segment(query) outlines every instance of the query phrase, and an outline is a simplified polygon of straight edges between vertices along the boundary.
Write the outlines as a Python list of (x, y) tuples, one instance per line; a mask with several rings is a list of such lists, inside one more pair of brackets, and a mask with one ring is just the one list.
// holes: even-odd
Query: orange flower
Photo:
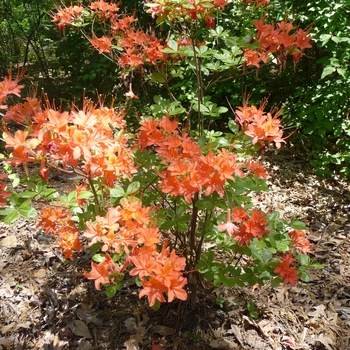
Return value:
[(105, 19), (110, 17), (113, 16), (113, 12), (115, 12), (119, 11), (119, 7), (115, 4), (109, 3), (102, 0), (100, 1), (95, 1), (91, 3), (89, 7), (93, 10), (97, 10), (94, 12), (100, 13), (102, 19)]
[(40, 111), (40, 102), (37, 98), (33, 98), (27, 97), (23, 103), (19, 103), (9, 108), (3, 118), (3, 121), (7, 122), (12, 120), (20, 124), (30, 125), (32, 122), (32, 117)]
[(100, 290), (101, 286), (100, 288), (101, 283), (106, 284), (110, 282), (109, 273), (111, 263), (113, 265), (115, 264), (114, 263), (112, 259), (109, 255), (110, 254), (106, 254), (106, 257), (104, 261), (99, 264), (92, 262), (91, 261), (91, 265), (92, 271), (88, 273), (84, 273), (84, 276), (89, 279), (92, 279), (96, 281), (94, 281), (96, 290)]
[(8, 107), (5, 105), (1, 105), (2, 101), (3, 103), (8, 96), (8, 95), (12, 94), (20, 97), (20, 93), (21, 89), (25, 86), (19, 85), (18, 86), (19, 81), (23, 78), (24, 71), (19, 71), (16, 79), (12, 81), (12, 70), (9, 70), (7, 78), (6, 76), (2, 82), (0, 82), (0, 109), (5, 109)]
[(264, 178), (264, 179), (268, 177), (268, 174), (262, 163), (251, 161), (249, 161), (245, 163), (245, 164), (249, 170), (259, 178)]
[(67, 224), (67, 220), (69, 220), (71, 216), (71, 215), (68, 209), (60, 206), (51, 206), (41, 210), (39, 219), (37, 225), (38, 226), (44, 229), (44, 230), (46, 234), (53, 233), (54, 233), (56, 227), (60, 225), (64, 226)]
[(146, 254), (138, 254), (140, 255), (129, 257), (132, 262), (136, 267), (130, 271), (129, 275), (134, 276), (138, 275), (139, 278), (142, 279), (145, 277), (154, 276), (152, 275), (160, 273), (161, 269), (161, 264), (154, 259), (149, 253), (144, 253)]
[(62, 253), (65, 259), (68, 259), (73, 260), (73, 251), (80, 252), (83, 248), (82, 244), (79, 238), (79, 231), (75, 228), (69, 227), (65, 227), (67, 228), (61, 228), (60, 232), (59, 233), (59, 238), (57, 241), (57, 243), (62, 251)]
[(238, 208), (234, 207), (233, 210), (233, 221), (236, 222), (242, 222), (244, 220), (249, 218), (249, 216), (246, 212), (242, 207)]
[(284, 254), (282, 257), (282, 262), (278, 262), (274, 272), (279, 274), (284, 280), (284, 283), (289, 283), (293, 286), (295, 286), (296, 282), (300, 277), (300, 276), (296, 274), (296, 272), (295, 267), (291, 267), (290, 265), (295, 259), (292, 258), (292, 253), (287, 253), (289, 254)]
[(241, 227), (234, 238), (234, 240), (237, 240), (239, 246), (242, 246), (243, 244), (250, 245), (250, 241), (254, 238), (262, 239), (262, 235), (268, 234), (270, 232), (266, 228), (268, 224), (265, 218), (264, 214), (257, 210), (253, 210), (250, 218), (244, 215), (244, 211), (242, 212), (234, 209), (234, 218), (238, 221), (244, 219), (242, 222)]
[(105, 36), (103, 36), (99, 38), (97, 37), (92, 38), (94, 39), (89, 39), (89, 41), (94, 48), (98, 50), (99, 54), (106, 53), (111, 53), (112, 49), (112, 42), (113, 38)]
[(305, 236), (305, 232), (300, 230), (294, 230), (290, 232), (289, 231), (289, 236), (290, 236), (292, 240), (292, 244), (296, 249), (300, 251), (304, 254), (306, 254), (312, 251), (311, 245)]
[(233, 236), (233, 234), (239, 232), (239, 228), (231, 222), (231, 213), (230, 209), (228, 209), (227, 214), (227, 219), (226, 223), (221, 224), (217, 226), (220, 232), (226, 231), (229, 236)]
[(171, 279), (170, 284), (168, 287), (168, 302), (172, 302), (176, 296), (177, 299), (184, 300), (182, 301), (187, 300), (188, 295), (186, 291), (182, 288), (187, 284), (187, 279), (183, 277), (176, 277), (178, 278)]
[[(6, 187), (6, 183), (2, 182), (0, 182), (0, 206), (6, 206), (7, 204), (6, 200), (5, 199), (6, 197), (10, 197), (12, 194), (11, 192), (5, 191)], [(1, 174), (0, 178), (4, 178), (8, 176), (5, 174)]]
[(149, 281), (145, 280), (142, 280), (142, 284), (143, 288), (139, 294), (139, 298), (142, 298), (143, 296), (147, 296), (149, 303), (150, 306), (153, 306), (157, 300), (161, 302), (166, 302), (163, 293), (167, 291), (168, 290), (166, 286), (155, 278), (156, 277), (151, 277)]
[(131, 99), (135, 99), (139, 98), (133, 93), (132, 86), (132, 84), (130, 83), (129, 87), (129, 91), (123, 95)]

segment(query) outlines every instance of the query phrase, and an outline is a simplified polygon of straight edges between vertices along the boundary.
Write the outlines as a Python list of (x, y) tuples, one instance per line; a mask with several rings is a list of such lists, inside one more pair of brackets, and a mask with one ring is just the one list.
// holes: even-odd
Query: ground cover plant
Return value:
[[(279, 148), (286, 142), (277, 110), (266, 112), (266, 100), (257, 107), (249, 105), (249, 99), (245, 97), (243, 105), (232, 111), (211, 101), (211, 92), (223, 82), (233, 81), (243, 74), (255, 74), (259, 66), (275, 63), (282, 71), (290, 59), (296, 64), (310, 45), (309, 33), (287, 22), (267, 23), (263, 15), (268, 9), (268, 1), (233, 3), (217, 0), (208, 0), (196, 2), (171, 0), (145, 3), (149, 12), (161, 28), (157, 31), (145, 31), (138, 27), (136, 18), (119, 12), (118, 4), (101, 1), (92, 2), (88, 6), (76, 5), (58, 7), (52, 19), (62, 30), (81, 30), (94, 48), (120, 66), (129, 90), (125, 95), (126, 105), (105, 107), (102, 97), (95, 103), (85, 98), (81, 108), (74, 105), (67, 112), (55, 107), (45, 95), (42, 101), (32, 96), (10, 107), (3, 105), (4, 175), (9, 181), (1, 183), (1, 214), (5, 223), (10, 224), (22, 216), (29, 218), (38, 217), (38, 225), (48, 234), (55, 236), (65, 258), (70, 260), (83, 251), (84, 242), (89, 246), (92, 258), (91, 271), (85, 273), (85, 277), (94, 281), (97, 290), (104, 288), (111, 298), (121, 289), (126, 274), (133, 276), (140, 287), (140, 298), (147, 296), (149, 306), (158, 309), (163, 302), (171, 302), (175, 299), (195, 301), (197, 291), (203, 278), (217, 286), (223, 284), (227, 286), (262, 285), (270, 279), (273, 287), (283, 282), (295, 285), (298, 280), (309, 281), (308, 267), (322, 267), (312, 263), (307, 253), (312, 249), (305, 236), (305, 225), (297, 219), (289, 222), (280, 218), (278, 212), (266, 213), (253, 208), (250, 196), (252, 192), (266, 191), (267, 172), (254, 156), (275, 146)], [(140, 115), (136, 134), (129, 131), (125, 118), (132, 102), (138, 98), (133, 90), (139, 79), (149, 79), (156, 85), (162, 86), (169, 96), (156, 95), (147, 115)], [(219, 24), (225, 20), (225, 9), (231, 5), (240, 8), (242, 13), (256, 11), (257, 17), (249, 33), (242, 37), (242, 31), (231, 32)], [(81, 184), (68, 194), (63, 194), (48, 185), (51, 169), (79, 175)], [(0, 102), (4, 103), (11, 94), (20, 97), (22, 71), (14, 79), (11, 71), (1, 84)], [(230, 114), (226, 132), (211, 130), (211, 125), (225, 113)], [(12, 167), (23, 165), (27, 176), (18, 179)], [(214, 244), (215, 250), (204, 249), (207, 243)], [(46, 203), (36, 208), (31, 204), (39, 201)], [(37, 174), (33, 175), (32, 163), (38, 166)], [(16, 191), (19, 185), (27, 187), (24, 191)], [(166, 32), (165, 38), (156, 36)], [(216, 257), (218, 251), (224, 258)]]

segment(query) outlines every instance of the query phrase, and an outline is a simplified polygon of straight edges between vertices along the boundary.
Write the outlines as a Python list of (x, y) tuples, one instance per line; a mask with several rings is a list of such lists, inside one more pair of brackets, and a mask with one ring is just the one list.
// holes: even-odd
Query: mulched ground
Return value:
[[(308, 236), (314, 247), (313, 260), (324, 265), (324, 269), (311, 271), (312, 283), (299, 283), (294, 287), (284, 285), (275, 289), (265, 286), (258, 289), (246, 288), (217, 288), (210, 292), (198, 293), (197, 299), (188, 303), (179, 302), (164, 306), (157, 312), (150, 309), (144, 301), (138, 298), (138, 288), (127, 280), (123, 289), (113, 299), (108, 299), (103, 292), (97, 292), (92, 283), (82, 276), (82, 272), (89, 269), (90, 262), (88, 254), (82, 254), (73, 262), (66, 263), (55, 249), (53, 241), (38, 230), (33, 222), (20, 221), (10, 226), (0, 225), (0, 349), (73, 349), (84, 350), (125, 349), (129, 350), (146, 349), (246, 349), (267, 350), (314, 349), (343, 350), (350, 349), (350, 243), (350, 184), (337, 178), (322, 180), (311, 174), (312, 170), (300, 156), (294, 156), (291, 151), (286, 150), (278, 153), (266, 155), (264, 162), (271, 176), (269, 180), (270, 191), (255, 196), (256, 205), (266, 212), (279, 210), (283, 217), (290, 219), (294, 217), (306, 223), (309, 230)], [(252, 318), (247, 310), (247, 304), (250, 300), (254, 303), (258, 318)]]

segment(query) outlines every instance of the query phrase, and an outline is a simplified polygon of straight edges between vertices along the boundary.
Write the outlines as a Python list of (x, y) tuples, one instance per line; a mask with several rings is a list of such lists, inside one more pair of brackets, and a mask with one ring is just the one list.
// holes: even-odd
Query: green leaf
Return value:
[(119, 283), (115, 284), (112, 284), (108, 286), (106, 290), (106, 294), (108, 298), (113, 298), (115, 295), (117, 291), (121, 289)]
[(20, 193), (19, 196), (21, 198), (32, 198), (36, 196), (37, 194), (36, 192), (32, 191), (24, 191)]
[[(167, 44), (168, 46), (171, 50), (173, 53), (174, 51), (177, 52), (178, 50), (178, 45), (176, 41), (172, 39), (168, 40)], [(164, 48), (163, 52), (165, 50)]]
[(32, 206), (32, 204), (30, 200), (26, 200), (19, 206), (18, 211), (20, 214), (26, 218), (32, 218), (37, 216), (37, 211)]
[(8, 176), (8, 177), (11, 181), (12, 179), (12, 187), (14, 188), (18, 186), (20, 182), (20, 180), (18, 176), (16, 175), (18, 174), (11, 174), (9, 175)]
[(325, 46), (331, 38), (333, 36), (330, 34), (324, 34), (320, 35), (320, 41), (322, 41), (322, 42), (321, 46)]
[(159, 300), (157, 299), (156, 298), (155, 304), (152, 306), (151, 307), (154, 311), (158, 311), (160, 308), (161, 304)]
[(67, 203), (70, 204), (75, 202), (77, 197), (77, 192), (75, 191), (73, 191), (69, 193), (67, 199)]
[(274, 212), (270, 214), (269, 219), (271, 221), (275, 221), (279, 219), (280, 217), (280, 213), (278, 211), (274, 211)]
[(21, 208), (21, 206), (18, 210), (20, 214), (26, 218), (35, 218), (37, 216), (37, 212), (35, 208), (31, 207), (25, 207)]
[(57, 198), (59, 195), (59, 194), (55, 189), (51, 188), (48, 188), (44, 190), (39, 194), (43, 197), (50, 200), (53, 199)]
[(199, 200), (195, 204), (197, 208), (201, 210), (205, 210), (212, 211), (214, 208), (214, 203), (209, 200), (203, 199)]
[(280, 277), (275, 277), (271, 282), (271, 287), (274, 288), (278, 287), (282, 281)]
[(277, 242), (276, 247), (278, 250), (284, 252), (289, 250), (289, 242)]
[(302, 222), (297, 220), (293, 221), (292, 221), (290, 225), (293, 229), (298, 230), (304, 230), (306, 229), (306, 225)]
[(131, 183), (130, 183), (127, 189), (126, 194), (127, 195), (133, 194), (134, 193), (138, 191), (140, 187), (140, 182), (136, 181), (135, 181)]
[[(198, 49), (199, 54), (201, 54), (201, 55), (205, 53), (207, 50), (208, 52), (208, 47), (204, 45), (202, 47), (201, 45)], [(197, 50), (197, 47), (196, 48)]]
[(96, 242), (98, 243), (95, 243), (91, 246), (90, 251), (91, 255), (95, 255), (100, 249), (100, 248), (105, 244), (101, 242)]
[(224, 276), (223, 275), (222, 282), (225, 286), (226, 286), (230, 288), (234, 287), (237, 283), (237, 278), (232, 278)]
[(19, 216), (19, 215), (18, 211), (14, 208), (13, 207), (13, 211), (7, 215), (4, 219), (4, 223), (8, 225), (13, 223), (18, 220)]
[(176, 226), (176, 220), (168, 220), (164, 222), (160, 225), (160, 229), (163, 230), (168, 230)]
[(239, 129), (239, 128), (238, 124), (233, 121), (235, 120), (229, 120), (228, 125), (229, 129), (234, 133), (237, 133)]
[[(205, 105), (204, 104), (200, 104), (200, 112), (204, 114), (208, 114), (210, 113), (210, 109)], [(198, 111), (198, 108), (197, 109)]]
[(92, 192), (88, 191), (82, 191), (81, 193), (80, 191), (78, 198), (81, 199), (87, 199), (92, 197), (95, 195)]
[(226, 113), (228, 110), (229, 109), (223, 106), (221, 106), (215, 109), (215, 113), (220, 114)]
[(319, 269), (323, 269), (324, 267), (324, 265), (315, 263), (316, 264), (310, 264), (309, 267), (311, 267)]
[(94, 256), (93, 254), (92, 260), (98, 263), (100, 263), (104, 261), (105, 259), (105, 255), (103, 254), (95, 254)]
[(159, 83), (164, 83), (166, 80), (166, 76), (164, 72), (162, 71), (158, 72), (155, 72), (151, 74), (151, 80)]
[(142, 280), (140, 278), (136, 277), (135, 278), (135, 283), (137, 287), (142, 287)]
[(250, 316), (255, 319), (259, 318), (258, 317), (258, 313), (254, 311), (252, 311), (251, 313), (250, 311)]
[(253, 312), (255, 308), (253, 301), (249, 301), (247, 304), (247, 308), (249, 312)]
[(16, 210), (15, 208), (11, 207), (7, 207), (0, 209), (0, 215), (5, 216), (10, 214), (14, 211), (12, 210)]
[(117, 198), (124, 197), (125, 193), (123, 188), (121, 186), (117, 186), (113, 188), (110, 191), (110, 196), (113, 198)]
[(269, 261), (271, 259), (272, 255), (271, 251), (268, 249), (266, 249), (263, 251), (262, 258), (265, 263)]
[(303, 272), (302, 271), (300, 278), (303, 282), (310, 282), (311, 280), (311, 278), (307, 273)]
[(330, 75), (335, 72), (336, 68), (332, 66), (326, 66), (323, 70), (321, 77), (321, 79), (323, 79), (327, 76)]
[(346, 78), (347, 73), (347, 69), (342, 67), (339, 67), (335, 70), (337, 70), (338, 74), (342, 76), (344, 78)]
[(310, 257), (309, 256), (305, 254), (306, 255), (300, 255), (297, 257), (300, 263), (300, 264), (305, 266), (309, 265), (310, 261)]

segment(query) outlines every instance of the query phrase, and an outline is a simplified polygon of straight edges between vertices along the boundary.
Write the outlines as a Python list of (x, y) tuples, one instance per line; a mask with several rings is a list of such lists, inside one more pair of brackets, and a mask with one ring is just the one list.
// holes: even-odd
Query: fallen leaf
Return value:
[(325, 306), (322, 304), (319, 305), (314, 307), (316, 310), (312, 312), (310, 312), (306, 315), (316, 318), (320, 318), (321, 316), (325, 316)]
[(150, 333), (155, 334), (155, 333), (164, 336), (171, 335), (175, 333), (175, 329), (170, 327), (159, 325), (155, 325), (150, 328)]
[(100, 312), (93, 309), (88, 309), (78, 308), (77, 311), (77, 316), (87, 324), (92, 323), (99, 325), (100, 324), (103, 322), (99, 316), (100, 314)]
[(124, 321), (124, 325), (126, 328), (128, 332), (133, 333), (136, 328), (136, 319), (133, 317), (131, 317), (129, 318)]
[(92, 338), (91, 334), (85, 322), (84, 322), (80, 320), (72, 320), (68, 325), (71, 330), (75, 335), (80, 336), (86, 338)]
[(333, 345), (333, 341), (330, 337), (326, 336), (322, 333), (317, 336), (308, 340), (308, 344), (309, 343), (313, 345), (316, 345), (317, 342), (319, 342), (323, 344), (328, 350), (332, 350), (332, 347), (329, 345)]
[(34, 277), (38, 278), (42, 278), (45, 277), (46, 273), (46, 269), (42, 269), (44, 268), (40, 269), (33, 274), (34, 276)]
[(16, 323), (14, 322), (11, 323), (2, 327), (1, 328), (0, 330), (2, 334), (5, 334), (13, 329), (16, 325)]
[(0, 241), (0, 246), (3, 247), (8, 248), (12, 248), (17, 246), (17, 240), (16, 236), (8, 236), (6, 237)]
[(233, 343), (222, 339), (213, 339), (209, 344), (209, 346), (215, 349), (229, 349), (235, 347), (236, 344)]
[(14, 342), (14, 337), (10, 337), (6, 338), (4, 337), (0, 337), (0, 345), (5, 347), (6, 348), (10, 348), (12, 343)]
[(242, 347), (244, 345), (244, 341), (243, 336), (241, 332), (241, 328), (239, 326), (235, 325), (231, 325), (231, 329), (226, 332), (229, 334), (234, 334), (234, 335)]
[(0, 260), (0, 270), (2, 270), (8, 263), (9, 262), (5, 259), (1, 259), (3, 260)]
[(79, 342), (79, 344), (77, 348), (77, 350), (92, 350), (93, 348), (93, 347), (87, 339), (81, 339)]
[(124, 346), (126, 346), (126, 350), (140, 350), (140, 346), (139, 348), (138, 343), (135, 339), (130, 339), (124, 343)]

